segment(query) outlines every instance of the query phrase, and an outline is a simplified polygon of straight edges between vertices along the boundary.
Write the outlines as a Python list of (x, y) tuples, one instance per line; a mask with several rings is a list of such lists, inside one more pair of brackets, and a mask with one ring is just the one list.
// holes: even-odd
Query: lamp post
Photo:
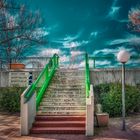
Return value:
[(125, 63), (130, 59), (130, 55), (129, 52), (126, 51), (126, 50), (122, 50), (118, 53), (117, 57), (118, 61), (122, 63), (122, 130), (123, 130), (127, 129), (125, 127)]

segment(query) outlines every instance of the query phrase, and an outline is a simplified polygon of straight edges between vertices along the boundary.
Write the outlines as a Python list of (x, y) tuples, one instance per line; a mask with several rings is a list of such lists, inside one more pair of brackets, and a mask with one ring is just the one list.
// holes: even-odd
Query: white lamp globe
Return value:
[(117, 55), (117, 57), (118, 61), (122, 63), (126, 63), (130, 58), (130, 56), (129, 52), (125, 50), (121, 50)]

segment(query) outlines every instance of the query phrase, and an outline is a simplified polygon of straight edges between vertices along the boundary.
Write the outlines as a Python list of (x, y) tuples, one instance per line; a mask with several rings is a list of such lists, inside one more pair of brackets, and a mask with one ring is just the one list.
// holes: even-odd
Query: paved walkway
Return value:
[(95, 135), (94, 137), (86, 137), (83, 135), (55, 135), (51, 134), (47, 135), (38, 135), (24, 136), (20, 136), (20, 118), (18, 114), (12, 115), (11, 115), (0, 113), (0, 140), (94, 140), (92, 139), (97, 140), (140, 140), (140, 115), (136, 115), (132, 117), (127, 118), (126, 125), (127, 123), (127, 131), (121, 131), (121, 119), (119, 118), (111, 118), (109, 122), (109, 126), (106, 128), (96, 128)]

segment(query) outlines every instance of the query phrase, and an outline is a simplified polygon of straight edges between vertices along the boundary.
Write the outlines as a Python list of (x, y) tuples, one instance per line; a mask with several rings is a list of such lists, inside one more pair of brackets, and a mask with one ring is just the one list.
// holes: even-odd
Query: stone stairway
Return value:
[(59, 69), (55, 74), (40, 104), (35, 121), (31, 130), (31, 133), (65, 133), (72, 134), (70, 133), (79, 134), (84, 134), (85, 132), (85, 119), (86, 103), (85, 90), (85, 86), (84, 71), (80, 70), (73, 70)]

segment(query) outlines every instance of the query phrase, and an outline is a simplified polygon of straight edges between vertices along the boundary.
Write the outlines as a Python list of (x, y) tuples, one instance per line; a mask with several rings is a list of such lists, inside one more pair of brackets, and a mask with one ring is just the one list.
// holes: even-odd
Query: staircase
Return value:
[(85, 119), (86, 103), (85, 86), (84, 71), (79, 70), (75, 70), (69, 69), (71, 70), (62, 69), (58, 69), (53, 78), (42, 100), (38, 109), (37, 115), (35, 119), (35, 121), (31, 130), (31, 133), (38, 134), (43, 134), (41, 133), (48, 134), (85, 134)]

